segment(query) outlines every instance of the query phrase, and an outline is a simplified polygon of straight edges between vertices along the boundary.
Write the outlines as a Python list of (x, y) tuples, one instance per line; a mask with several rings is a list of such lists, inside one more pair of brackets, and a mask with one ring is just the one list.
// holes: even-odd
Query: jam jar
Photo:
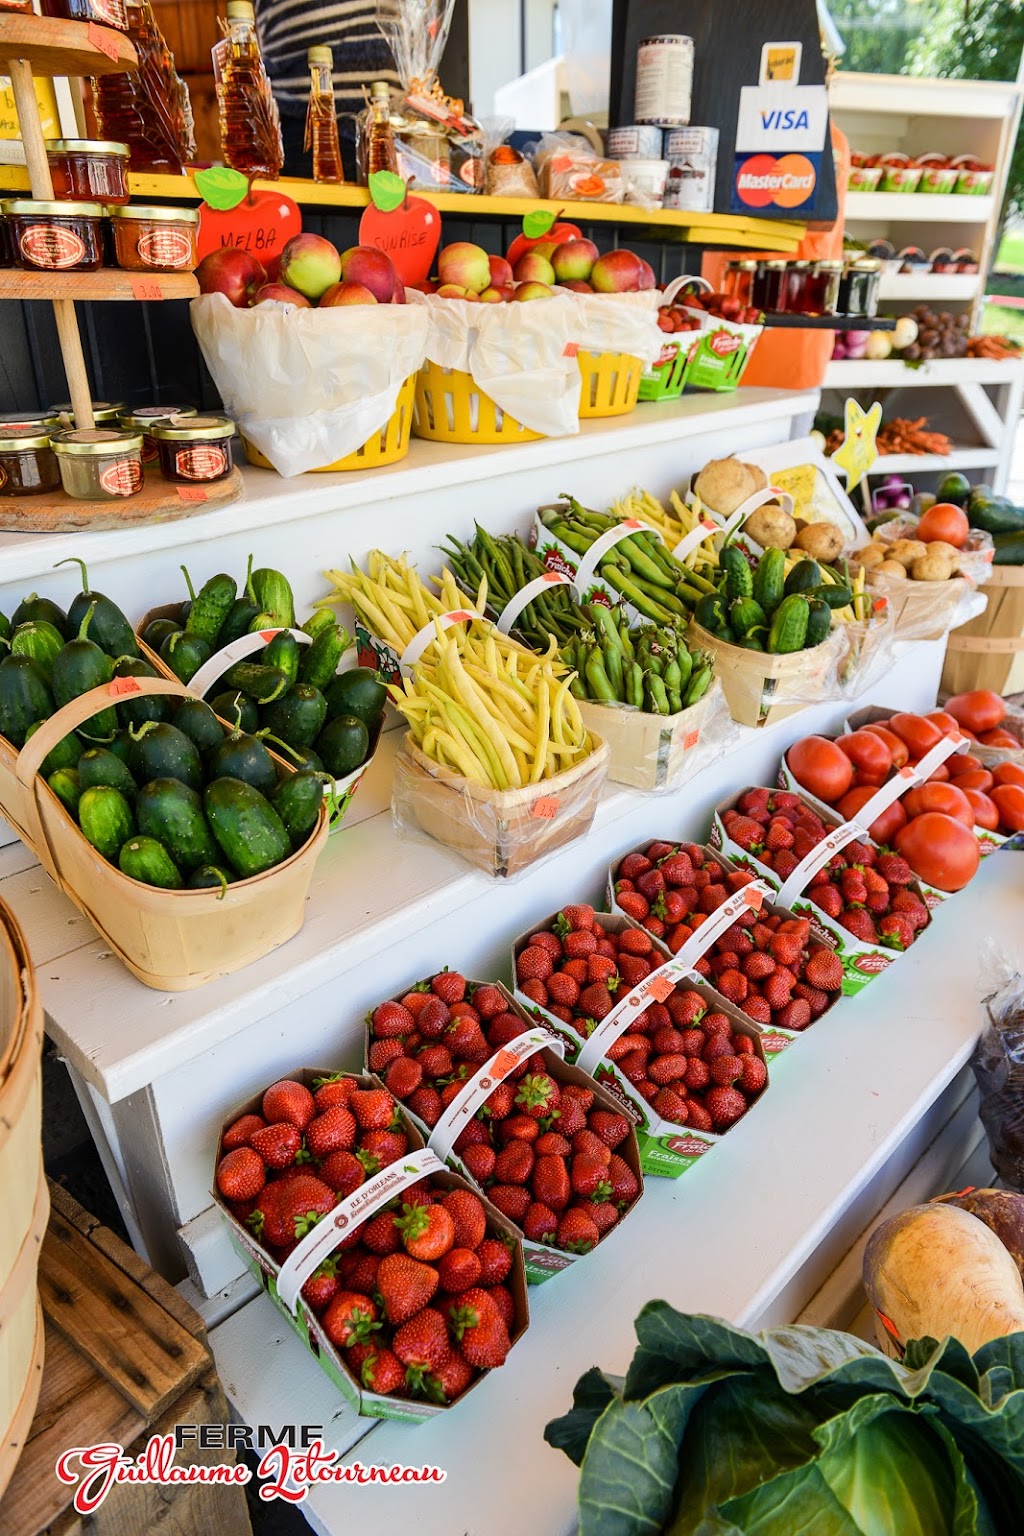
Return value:
[(106, 427), (55, 432), (51, 439), (53, 449), (58, 458), (63, 489), (71, 497), (84, 500), (102, 500), (126, 498), (138, 493), (143, 487), (142, 450), (142, 434)]
[(837, 312), (840, 285), (844, 267), (843, 260), (820, 260), (813, 265), (810, 289), (810, 314), (821, 317), (834, 316)]
[(129, 145), (117, 141), (57, 139), (46, 141), (46, 151), (50, 172), (54, 198), (93, 201), (109, 204), (127, 204), (130, 196), (128, 187)]
[[(95, 425), (117, 425), (125, 408), (124, 403), (91, 402)], [(63, 428), (75, 427), (75, 414), (71, 402), (65, 402), (51, 406), (49, 414), (53, 419), (53, 425)]]
[(48, 434), (51, 429), (62, 425), (52, 409), (27, 412), (13, 412), (0, 419), (0, 434), (9, 435), (4, 429), (11, 427), (20, 428), (28, 426), (36, 428), (36, 435)]
[(124, 0), (41, 0), (40, 8), (43, 15), (60, 19), (82, 22), (91, 22), (110, 27), (125, 33), (129, 32), (127, 8)]
[(873, 318), (877, 312), (881, 272), (881, 261), (866, 256), (850, 262), (845, 269), (840, 283), (838, 313), (847, 316)]
[(21, 269), (95, 272), (103, 263), (103, 206), (96, 202), (44, 201), (16, 199), (4, 202), (0, 207), (6, 216), (12, 236), (16, 263)]
[(197, 416), (196, 407), (176, 405), (154, 405), (138, 407), (130, 411), (121, 411), (116, 419), (122, 429), (144, 433), (142, 457), (144, 465), (155, 464), (159, 455), (156, 441), (152, 435), (152, 428), (157, 422), (164, 423), (173, 417), (185, 418)]
[(150, 431), (157, 444), (162, 475), (168, 480), (189, 483), (217, 481), (228, 475), (232, 467), (231, 439), (236, 428), (229, 418), (218, 415), (195, 415), (191, 417), (175, 418), (152, 425)]
[(814, 294), (812, 265), (808, 260), (786, 263), (780, 288), (778, 310), (784, 313), (808, 315), (813, 313)]
[(754, 286), (759, 264), (757, 260), (743, 259), (729, 262), (726, 269), (723, 287), (727, 296), (736, 297), (744, 308), (754, 305)]
[(15, 263), (15, 253), (12, 230), (9, 221), (6, 216), (0, 215), (0, 269), (13, 267)]
[(198, 263), (197, 242), (199, 211), (192, 208), (152, 206), (132, 204), (110, 209), (114, 238), (116, 263), (120, 268), (132, 271), (192, 271)]
[(0, 497), (15, 497), (33, 495), (57, 489), (61, 483), (57, 461), (52, 450), (48, 433), (40, 431), (38, 425), (0, 424)]
[(773, 259), (760, 262), (757, 267), (753, 285), (753, 306), (768, 312), (777, 312), (781, 307), (781, 291), (788, 264), (784, 259)]

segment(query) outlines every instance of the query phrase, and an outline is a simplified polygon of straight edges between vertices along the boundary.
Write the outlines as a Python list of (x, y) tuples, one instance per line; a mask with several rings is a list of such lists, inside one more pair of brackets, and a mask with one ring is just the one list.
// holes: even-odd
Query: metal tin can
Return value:
[(636, 124), (608, 129), (605, 155), (610, 159), (620, 161), (627, 159), (651, 159), (658, 160), (662, 158), (662, 131), (660, 127)]
[(634, 106), (634, 119), (637, 124), (652, 124), (664, 127), (687, 126), (690, 120), (694, 57), (694, 43), (691, 37), (679, 34), (669, 34), (642, 39), (638, 46)]
[(666, 132), (666, 156), (670, 165), (663, 202), (663, 207), (693, 211), (710, 211), (714, 209), (717, 154), (719, 129), (711, 127), (689, 127)]

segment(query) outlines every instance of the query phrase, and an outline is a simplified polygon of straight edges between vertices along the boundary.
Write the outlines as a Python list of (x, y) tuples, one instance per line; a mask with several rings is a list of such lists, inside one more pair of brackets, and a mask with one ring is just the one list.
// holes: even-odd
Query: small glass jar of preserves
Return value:
[(122, 429), (143, 433), (143, 447), (142, 456), (144, 465), (154, 464), (158, 458), (158, 450), (156, 441), (152, 434), (152, 429), (155, 424), (164, 423), (174, 417), (182, 418), (195, 417), (197, 412), (195, 407), (176, 405), (154, 405), (137, 407), (132, 410), (120, 412), (117, 418), (118, 423)]
[(726, 268), (723, 287), (726, 295), (737, 298), (743, 307), (752, 306), (755, 302), (753, 297), (755, 281), (759, 267), (758, 261), (753, 259), (744, 259), (729, 262)]
[(114, 238), (116, 263), (120, 268), (132, 271), (192, 271), (198, 263), (197, 244), (199, 213), (196, 209), (132, 204), (110, 209)]
[(67, 20), (83, 22), (93, 22), (127, 33), (129, 29), (126, 0), (41, 0), (40, 10), (43, 15)]
[(32, 427), (36, 429), (36, 435), (49, 434), (50, 429), (60, 425), (59, 420), (51, 409), (26, 412), (13, 412), (0, 419), (0, 434), (10, 435), (3, 429), (12, 428)]
[(843, 260), (822, 260), (815, 263), (812, 269), (809, 299), (812, 306), (807, 313), (821, 317), (834, 316), (837, 312), (840, 285), (844, 267)]
[(18, 199), (4, 202), (0, 207), (5, 215), (12, 238), (16, 264), (23, 269), (49, 271), (96, 271), (103, 263), (103, 206), (97, 202), (43, 201)]
[(218, 415), (193, 415), (156, 423), (150, 429), (158, 449), (161, 472), (169, 481), (189, 483), (217, 481), (228, 475), (232, 467), (231, 439), (236, 428), (229, 418)]
[(57, 139), (45, 141), (54, 199), (94, 201), (115, 205), (127, 204), (130, 196), (128, 185), (129, 145), (114, 141)]
[(753, 306), (768, 312), (777, 312), (780, 308), (781, 291), (788, 264), (784, 259), (773, 259), (758, 263), (753, 285)]
[(805, 260), (785, 264), (780, 290), (778, 310), (783, 313), (808, 315), (812, 313), (814, 300), (812, 263)]
[(0, 269), (12, 268), (15, 264), (15, 254), (12, 231), (8, 220), (5, 215), (0, 215)]
[[(117, 425), (121, 414), (125, 409), (124, 403), (92, 402), (94, 425)], [(50, 406), (49, 414), (52, 419), (52, 425), (67, 429), (76, 425), (74, 409), (69, 401)]]
[(143, 487), (142, 450), (142, 434), (106, 427), (55, 432), (51, 439), (53, 451), (57, 455), (63, 489), (72, 498), (84, 500), (102, 500), (126, 498), (138, 493)]
[(849, 263), (845, 269), (840, 284), (838, 306), (838, 313), (847, 316), (871, 318), (877, 314), (882, 262), (866, 256)]
[(57, 461), (52, 450), (48, 433), (40, 431), (38, 425), (1, 424), (0, 429), (0, 498), (35, 495), (59, 488), (61, 482)]

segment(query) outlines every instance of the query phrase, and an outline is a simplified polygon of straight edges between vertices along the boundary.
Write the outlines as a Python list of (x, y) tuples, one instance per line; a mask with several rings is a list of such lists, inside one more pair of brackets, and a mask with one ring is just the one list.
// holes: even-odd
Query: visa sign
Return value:
[(768, 133), (775, 131), (790, 131), (810, 128), (809, 115), (806, 109), (797, 110), (789, 109), (784, 110), (776, 109), (769, 110), (761, 109), (760, 114), (763, 129)]
[(783, 82), (741, 89), (735, 150), (737, 155), (755, 153), (788, 153), (821, 154), (827, 142), (828, 120), (827, 94), (824, 86), (795, 86)]

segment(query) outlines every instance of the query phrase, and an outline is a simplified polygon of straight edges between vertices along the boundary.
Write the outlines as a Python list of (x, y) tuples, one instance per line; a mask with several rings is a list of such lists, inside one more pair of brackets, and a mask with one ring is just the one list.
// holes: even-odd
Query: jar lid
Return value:
[(789, 265), (787, 259), (772, 259), (764, 262), (763, 264), (766, 270), (777, 271), (785, 271)]
[(324, 64), (329, 67), (333, 67), (333, 55), (332, 50), (329, 46), (317, 45), (308, 48), (307, 59), (308, 64)]
[(9, 413), (0, 420), (0, 432), (8, 436), (10, 428), (34, 427), (38, 428), (54, 426), (59, 424), (52, 408), (45, 411), (21, 412)]
[(730, 268), (739, 271), (755, 271), (760, 263), (755, 259), (743, 259), (734, 261), (729, 263)]
[(117, 419), (121, 428), (148, 431), (155, 421), (165, 422), (174, 417), (194, 417), (197, 413), (196, 408), (191, 406), (171, 405), (163, 406), (154, 405), (138, 407), (132, 410), (119, 413)]
[(142, 435), (113, 428), (94, 428), (57, 432), (50, 439), (53, 448), (56, 453), (71, 456), (109, 456), (111, 452), (134, 453), (142, 450)]
[(783, 263), (791, 269), (789, 270), (805, 271), (811, 268), (812, 264), (810, 260), (795, 260), (797, 261)]
[[(124, 403), (92, 402), (92, 411), (95, 421), (101, 421), (114, 422), (125, 409)], [(57, 418), (66, 416), (73, 425), (75, 415), (73, 406), (71, 402), (65, 402), (51, 406), (53, 424), (59, 425)]]
[(128, 204), (121, 206), (111, 206), (106, 210), (111, 219), (143, 220), (154, 222), (175, 223), (198, 225), (200, 216), (198, 209), (194, 208), (151, 205)]
[(165, 421), (153, 424), (150, 429), (151, 435), (158, 440), (212, 440), (228, 438), (234, 435), (235, 425), (231, 419), (220, 415), (173, 416)]
[(254, 19), (254, 7), (250, 0), (227, 0), (226, 13), (228, 19), (237, 18)]
[(115, 155), (127, 158), (130, 152), (127, 144), (117, 141), (107, 141), (80, 139), (46, 139), (44, 144), (47, 154), (70, 153), (84, 153), (98, 155)]
[(828, 272), (835, 272), (842, 271), (845, 263), (841, 260), (828, 259), (826, 260), (819, 260), (815, 265), (817, 271)]
[(0, 209), (8, 215), (21, 216), (65, 216), (102, 218), (106, 212), (102, 203), (94, 202), (28, 200), (8, 200), (0, 205)]
[(49, 433), (41, 434), (36, 424), (12, 424), (0, 424), (0, 452), (21, 451), (31, 449), (44, 449), (50, 446)]
[(861, 257), (850, 263), (850, 270), (859, 272), (872, 273), (880, 272), (882, 266), (882, 262), (876, 258), (868, 257)]

